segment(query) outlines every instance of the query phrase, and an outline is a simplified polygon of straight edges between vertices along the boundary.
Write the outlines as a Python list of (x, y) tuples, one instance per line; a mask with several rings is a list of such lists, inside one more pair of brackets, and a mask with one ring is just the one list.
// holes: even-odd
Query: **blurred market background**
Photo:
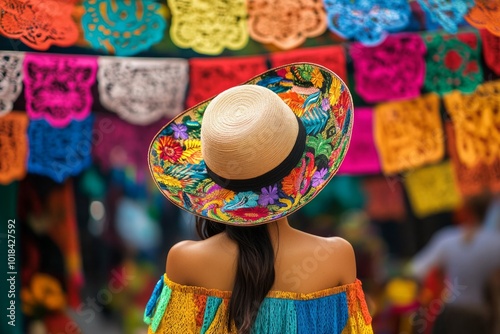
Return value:
[(176, 241), (195, 238), (192, 217), (170, 204), (152, 183), (146, 162), (147, 148), (156, 131), (179, 112), (272, 67), (297, 61), (316, 62), (336, 72), (349, 85), (355, 104), (354, 127), (351, 146), (338, 174), (319, 197), (289, 219), (295, 227), (324, 236), (338, 235), (350, 240), (356, 251), (359, 275), (367, 296), (375, 333), (428, 333), (444, 302), (440, 296), (445, 280), (436, 270), (417, 283), (406, 271), (409, 262), (439, 230), (468, 221), (462, 205), (464, 198), (485, 193), (492, 202), (483, 227), (500, 234), (499, 210), (500, 174), (500, 9), (499, 1), (446, 0), (309, 0), (249, 1), (127, 0), (0, 0), (0, 246), (3, 254), (9, 254), (8, 235), (15, 235), (15, 261), (1, 260), (0, 310), (10, 307), (8, 272), (16, 273), (15, 326), (9, 325), (3, 312), (0, 333), (147, 333), (141, 316), (153, 287), (164, 270), (166, 253)]

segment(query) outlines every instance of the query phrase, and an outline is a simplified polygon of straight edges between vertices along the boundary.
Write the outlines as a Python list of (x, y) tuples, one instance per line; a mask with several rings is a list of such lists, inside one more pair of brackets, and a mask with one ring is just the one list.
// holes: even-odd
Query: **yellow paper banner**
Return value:
[(455, 132), (456, 149), (460, 162), (470, 168), (482, 163), (487, 165), (491, 165), (500, 158), (500, 81), (494, 81), (485, 83), (479, 86), (473, 94), (464, 94), (458, 91), (454, 91), (444, 97), (445, 106), (452, 120)]
[(383, 173), (392, 174), (406, 170), (410, 170), (427, 164), (436, 162), (442, 159), (444, 154), (444, 137), (439, 110), (439, 95), (432, 93), (418, 98), (406, 101), (398, 101), (381, 104), (375, 107), (374, 131), (375, 141), (380, 157)]
[(404, 183), (407, 190), (411, 205), (416, 216), (421, 218), (429, 215), (454, 209), (459, 206), (461, 200), (454, 177), (450, 161), (447, 161), (439, 164), (422, 168), (414, 171), (408, 172), (405, 176)]
[(168, 4), (172, 14), (172, 18), (170, 32), (171, 39), (176, 46), (183, 48), (191, 48), (198, 53), (210, 55), (218, 55), (226, 48), (233, 50), (238, 50), (244, 48), (248, 42), (247, 9), (245, 0), (224, 1), (220, 0), (211, 1), (191, 0), (168, 0)]

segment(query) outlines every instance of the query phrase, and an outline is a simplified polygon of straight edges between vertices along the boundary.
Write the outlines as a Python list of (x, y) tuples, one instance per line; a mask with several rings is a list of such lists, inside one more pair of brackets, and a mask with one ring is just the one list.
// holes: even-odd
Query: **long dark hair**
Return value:
[(270, 290), (275, 280), (275, 272), (274, 268), (275, 256), (267, 225), (261, 225), (245, 227), (234, 226), (217, 223), (211, 221), (197, 216), (196, 221), (196, 229), (198, 234), (201, 239), (206, 239), (221, 232), (225, 232), (229, 238), (237, 243), (238, 247), (238, 254), (237, 269), (231, 298), (229, 304), (229, 311), (228, 330), (231, 330), (231, 321), (234, 321), (239, 333), (245, 334), (250, 333), (252, 327), (255, 321), (260, 305)]

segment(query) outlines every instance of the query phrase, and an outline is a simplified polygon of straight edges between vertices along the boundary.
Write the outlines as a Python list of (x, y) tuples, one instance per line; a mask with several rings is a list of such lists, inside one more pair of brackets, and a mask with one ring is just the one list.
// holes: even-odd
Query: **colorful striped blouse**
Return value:
[[(269, 333), (282, 334), (305, 333), (309, 334), (320, 333), (338, 334), (359, 333), (373, 333), (371, 325), (371, 317), (367, 308), (361, 283), (358, 279), (356, 282), (311, 293), (302, 293), (270, 291), (260, 307), (256, 320), (252, 329), (252, 333), (257, 334)], [(149, 326), (148, 334), (156, 333), (160, 334), (173, 333), (238, 333), (233, 323), (231, 332), (227, 328), (228, 307), (231, 292), (192, 286), (181, 285), (171, 281), (165, 274), (158, 282), (146, 307), (144, 318), (145, 323)]]

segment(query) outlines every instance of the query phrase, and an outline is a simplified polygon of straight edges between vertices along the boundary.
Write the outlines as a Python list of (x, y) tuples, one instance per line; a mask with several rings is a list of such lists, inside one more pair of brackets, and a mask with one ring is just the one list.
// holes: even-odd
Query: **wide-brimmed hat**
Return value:
[(333, 72), (319, 65), (308, 63), (295, 63), (271, 69), (238, 86), (228, 89), (217, 96), (186, 110), (163, 127), (154, 138), (149, 148), (148, 157), (150, 171), (161, 192), (175, 205), (196, 215), (218, 222), (235, 225), (252, 225), (270, 222), (291, 214), (314, 198), (325, 186), (337, 171), (348, 149), (353, 125), (353, 104), (351, 95), (345, 83)]

